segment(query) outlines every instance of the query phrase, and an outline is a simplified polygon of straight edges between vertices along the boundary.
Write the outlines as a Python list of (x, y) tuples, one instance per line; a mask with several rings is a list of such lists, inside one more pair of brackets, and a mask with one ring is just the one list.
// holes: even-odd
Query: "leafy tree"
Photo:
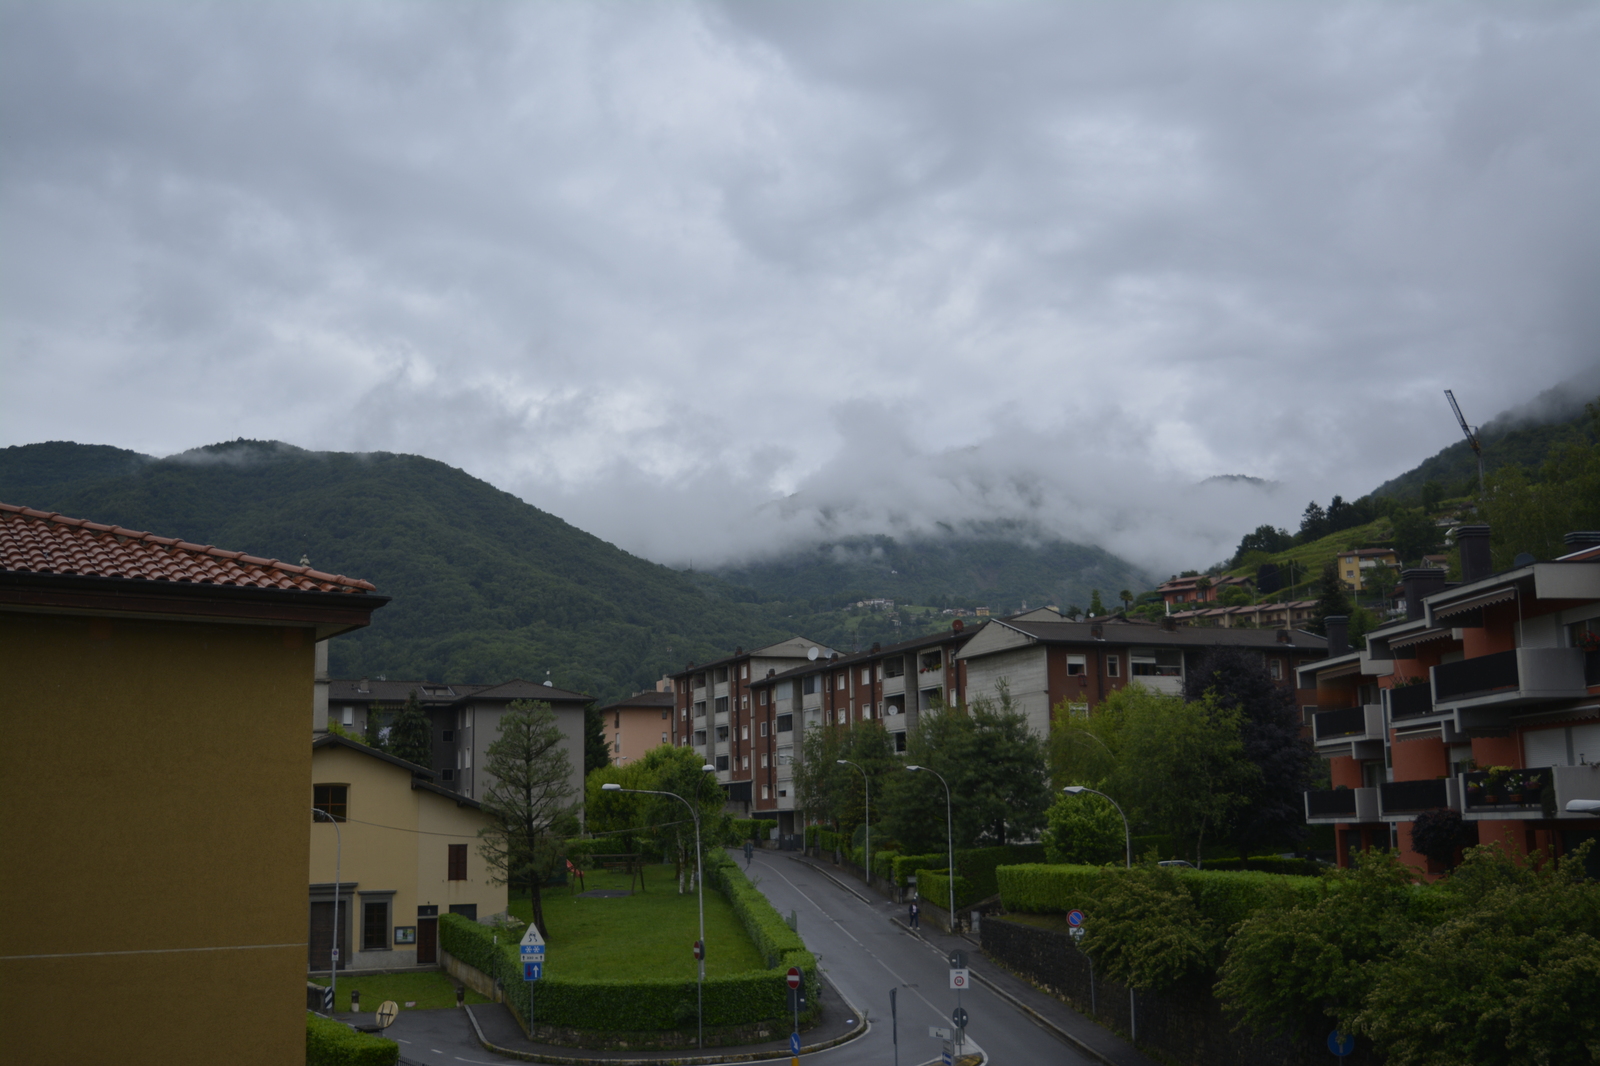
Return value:
[(1240, 560), (1249, 553), (1256, 552), (1273, 555), (1283, 552), (1293, 545), (1293, 538), (1287, 531), (1264, 523), (1242, 537), (1234, 555), (1233, 565), (1240, 565)]
[(1372, 611), (1359, 605), (1352, 607), (1348, 622), (1347, 638), (1351, 647), (1363, 649), (1366, 647), (1366, 635), (1381, 625), (1383, 621)]
[(1127, 842), (1123, 820), (1111, 803), (1091, 792), (1073, 796), (1059, 794), (1047, 812), (1047, 825), (1043, 837), (1048, 861), (1052, 863), (1099, 864), (1120, 862), (1125, 858)]
[(1464, 824), (1461, 814), (1453, 809), (1442, 808), (1423, 812), (1411, 823), (1410, 832), (1413, 849), (1444, 868), (1452, 865), (1455, 852), (1465, 840)]
[(640, 759), (599, 769), (586, 776), (586, 819), (589, 832), (612, 843), (606, 847), (617, 853), (646, 852), (672, 858), (676, 866), (679, 892), (694, 890), (694, 815), (682, 802), (672, 797), (608, 792), (601, 786), (613, 782), (625, 788), (673, 793), (692, 805), (700, 820), (702, 847), (712, 847), (727, 837), (728, 827), (724, 794), (697, 751), (687, 746), (660, 745), (647, 751)]
[[(1600, 444), (1575, 433), (1551, 446), (1536, 477), (1515, 466), (1502, 467), (1490, 475), (1479, 509), (1490, 526), (1493, 563), (1496, 569), (1509, 569), (1516, 555), (1525, 552), (1545, 560), (1565, 554), (1564, 535), (1572, 531), (1600, 528)], [(1593, 434), (1600, 437), (1600, 401), (1584, 405), (1593, 423)]]
[(1129, 589), (1124, 589), (1119, 592), (1119, 598), (1123, 603), (1125, 612), (1132, 605), (1134, 598), (1133, 594)]
[(1111, 718), (1117, 762), (1104, 791), (1119, 801), (1134, 822), (1172, 835), (1198, 858), (1207, 834), (1225, 828), (1234, 811), (1244, 802), (1244, 790), (1258, 773), (1243, 753), (1240, 731), (1241, 712), (1235, 707), (1220, 706), (1208, 695), (1192, 702), (1134, 685), (1121, 689), (1099, 705), (1098, 716)]
[(1141, 990), (1168, 988), (1189, 975), (1200, 973), (1214, 962), (1222, 940), (1213, 923), (1201, 915), (1176, 872), (1147, 863), (1113, 877), (1099, 899), (1083, 945), (1101, 973), (1110, 979)]
[(1301, 720), (1292, 692), (1273, 681), (1261, 656), (1238, 648), (1216, 647), (1203, 655), (1185, 681), (1185, 695), (1191, 702), (1209, 697), (1218, 706), (1239, 711), (1242, 754), (1257, 771), (1242, 787), (1243, 800), (1231, 834), (1242, 859), (1261, 847), (1300, 844), (1305, 835), (1302, 793), (1309, 783), (1316, 753), (1302, 736)]
[(1326, 618), (1334, 616), (1348, 616), (1352, 608), (1344, 583), (1339, 575), (1337, 561), (1331, 560), (1325, 564), (1318, 586), (1319, 596), (1310, 627), (1311, 631), (1326, 636)]
[(596, 706), (591, 704), (584, 709), (584, 767), (585, 775), (599, 769), (610, 765), (611, 748), (606, 738), (604, 719), (602, 714)]
[(531, 895), (533, 922), (547, 936), (539, 887), (560, 860), (560, 842), (576, 828), (569, 759), (555, 715), (547, 702), (521, 700), (512, 702), (500, 721), (500, 736), (487, 747), (483, 769), (491, 781), (480, 802), (491, 823), (480, 831), (480, 852), (490, 866), (495, 884), (524, 885)]
[(1420, 495), (1422, 510), (1431, 515), (1438, 510), (1444, 497), (1444, 488), (1437, 480), (1429, 479), (1423, 484)]
[(1084, 614), (1084, 609), (1076, 604), (1070, 604), (1061, 612), (1064, 618), (1075, 621)]
[(1396, 552), (1404, 562), (1416, 562), (1440, 543), (1440, 530), (1422, 509), (1406, 509), (1395, 514), (1392, 519), (1393, 541)]
[[(953, 834), (956, 847), (988, 846), (1032, 838), (1045, 825), (1045, 813), (1051, 802), (1043, 741), (1028, 728), (1025, 718), (1013, 708), (1008, 690), (1003, 684), (994, 699), (980, 696), (965, 710), (940, 706), (923, 713), (918, 729), (909, 741), (906, 764), (928, 766), (947, 780), (953, 800)], [(933, 774), (898, 771), (884, 775), (882, 810), (885, 831), (911, 853), (943, 850), (945, 843), (945, 791)]]
[(1095, 617), (1099, 617), (1106, 613), (1099, 589), (1092, 589), (1090, 604), (1088, 609), (1090, 614)]
[(393, 710), (376, 703), (369, 707), (364, 729), (364, 742), (378, 751), (387, 751), (387, 723), (393, 716)]
[(1278, 565), (1272, 562), (1265, 562), (1258, 567), (1256, 577), (1256, 587), (1262, 595), (1269, 595), (1277, 592), (1283, 587)]
[(419, 700), (417, 691), (412, 689), (405, 703), (389, 730), (387, 750), (397, 757), (424, 767), (432, 767), (432, 725)]
[(1329, 525), (1327, 513), (1320, 505), (1313, 500), (1308, 505), (1302, 515), (1298, 539), (1302, 544), (1319, 539), (1331, 532)]
[(1218, 594), (1217, 602), (1223, 606), (1242, 606), (1252, 603), (1250, 594), (1242, 587), (1238, 585), (1229, 585)]

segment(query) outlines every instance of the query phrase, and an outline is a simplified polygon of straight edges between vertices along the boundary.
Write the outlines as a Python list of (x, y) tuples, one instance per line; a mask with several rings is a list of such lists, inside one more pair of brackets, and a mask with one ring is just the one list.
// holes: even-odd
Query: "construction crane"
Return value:
[(1480, 496), (1484, 491), (1484, 471), (1482, 447), (1475, 428), (1469, 425), (1463, 415), (1458, 403), (1451, 390), (1446, 388), (1445, 392), (1460, 427), (1470, 447), (1476, 455)]

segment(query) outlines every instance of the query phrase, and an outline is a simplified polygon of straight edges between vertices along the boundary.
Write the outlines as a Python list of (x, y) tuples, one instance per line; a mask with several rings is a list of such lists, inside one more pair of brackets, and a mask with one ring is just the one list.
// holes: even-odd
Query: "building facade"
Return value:
[(671, 743), (674, 700), (670, 679), (666, 679), (659, 690), (644, 691), (598, 708), (612, 764), (622, 765), (636, 760), (651, 748)]

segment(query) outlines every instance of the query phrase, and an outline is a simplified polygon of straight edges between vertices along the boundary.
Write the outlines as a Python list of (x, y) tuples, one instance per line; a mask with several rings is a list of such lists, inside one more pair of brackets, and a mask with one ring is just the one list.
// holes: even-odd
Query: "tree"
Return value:
[(1233, 565), (1237, 566), (1244, 557), (1253, 552), (1259, 552), (1269, 555), (1279, 554), (1293, 545), (1293, 539), (1287, 531), (1264, 523), (1242, 537), (1234, 555)]
[(705, 770), (703, 757), (694, 749), (686, 746), (660, 745), (647, 751), (640, 759), (595, 770), (586, 776), (586, 821), (589, 832), (610, 842), (605, 850), (617, 853), (651, 852), (672, 858), (676, 866), (679, 893), (693, 890), (694, 858), (694, 822), (689, 809), (671, 797), (608, 792), (602, 786), (614, 782), (626, 789), (671, 792), (689, 802), (699, 816), (703, 846), (726, 839), (725, 794)]
[(1412, 845), (1415, 851), (1442, 867), (1447, 868), (1453, 864), (1455, 852), (1465, 841), (1464, 823), (1460, 813), (1452, 809), (1442, 808), (1420, 812), (1410, 828)]
[(1438, 481), (1430, 479), (1423, 484), (1421, 491), (1421, 505), (1423, 510), (1430, 515), (1436, 512), (1439, 508), (1444, 496), (1444, 488)]
[(584, 710), (584, 767), (585, 775), (596, 770), (610, 765), (610, 746), (606, 740), (604, 718), (598, 707), (589, 704)]
[(387, 722), (393, 717), (393, 710), (376, 703), (369, 707), (364, 729), (364, 739), (368, 746), (380, 751), (387, 751), (386, 736), (388, 732)]
[[(924, 713), (908, 744), (906, 764), (928, 766), (946, 779), (951, 795), (955, 847), (989, 846), (1031, 838), (1045, 825), (1045, 813), (1051, 802), (1043, 743), (1012, 704), (1008, 689), (1002, 684), (995, 698), (977, 696), (965, 711), (939, 705)], [(911, 853), (943, 851), (945, 844), (945, 790), (933, 775), (898, 771), (884, 775), (881, 809), (885, 831)]]
[(1063, 617), (1075, 621), (1083, 615), (1084, 611), (1081, 607), (1075, 604), (1070, 604), (1061, 612)]
[(490, 824), (480, 831), (480, 852), (491, 868), (494, 884), (525, 885), (531, 897), (533, 921), (542, 934), (548, 935), (542, 910), (541, 884), (560, 860), (560, 841), (576, 828), (570, 779), (571, 767), (562, 732), (548, 703), (522, 700), (512, 702), (500, 721), (500, 735), (487, 748), (483, 769), (491, 781), (481, 801)]
[(1122, 817), (1107, 800), (1090, 792), (1077, 795), (1058, 795), (1047, 812), (1047, 827), (1043, 836), (1048, 861), (1052, 863), (1099, 864), (1121, 862), (1125, 856), (1127, 841)]
[(1327, 513), (1320, 505), (1313, 500), (1308, 505), (1303, 513), (1298, 538), (1302, 544), (1319, 539), (1330, 532)]
[(1198, 860), (1207, 834), (1225, 828), (1233, 812), (1244, 802), (1244, 790), (1258, 772), (1243, 754), (1238, 708), (1220, 706), (1208, 695), (1188, 703), (1180, 697), (1154, 692), (1136, 684), (1118, 691), (1099, 705), (1098, 716), (1110, 717), (1117, 763), (1103, 790), (1120, 802), (1132, 821), (1175, 837)]
[(1349, 617), (1351, 606), (1344, 584), (1338, 573), (1337, 560), (1331, 560), (1324, 565), (1318, 588), (1319, 596), (1310, 628), (1315, 633), (1326, 635), (1326, 618), (1336, 616)]
[(1098, 617), (1105, 614), (1106, 610), (1102, 601), (1100, 590), (1096, 589), (1091, 589), (1091, 601), (1088, 609), (1091, 616)]
[(1240, 585), (1229, 585), (1218, 594), (1217, 602), (1223, 606), (1241, 606), (1248, 605), (1252, 602), (1250, 594)]
[(1272, 562), (1264, 562), (1257, 568), (1256, 587), (1262, 595), (1269, 595), (1278, 591), (1282, 588), (1282, 581), (1278, 565)]
[(1440, 531), (1424, 511), (1419, 509), (1406, 509), (1395, 514), (1392, 519), (1394, 549), (1403, 562), (1417, 562), (1425, 554), (1437, 546), (1440, 540)]
[(1119, 599), (1124, 603), (1124, 611), (1131, 607), (1134, 599), (1134, 596), (1130, 590), (1124, 589), (1119, 592)]
[(1286, 845), (1298, 846), (1305, 836), (1302, 794), (1309, 782), (1316, 754), (1301, 734), (1301, 718), (1291, 690), (1274, 683), (1260, 655), (1229, 647), (1216, 647), (1203, 655), (1185, 681), (1185, 697), (1192, 701), (1210, 697), (1218, 706), (1235, 708), (1240, 714), (1240, 737), (1243, 755), (1257, 772), (1242, 789), (1243, 801), (1231, 834), (1242, 859), (1258, 848)]
[(390, 754), (420, 766), (432, 768), (432, 725), (419, 700), (417, 691), (413, 689), (389, 730), (387, 749)]

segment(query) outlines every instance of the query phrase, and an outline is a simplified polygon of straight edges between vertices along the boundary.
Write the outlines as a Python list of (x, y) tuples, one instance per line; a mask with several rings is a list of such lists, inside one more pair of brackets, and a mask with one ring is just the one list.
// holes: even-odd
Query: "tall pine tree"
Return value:
[(417, 691), (412, 689), (405, 704), (389, 729), (387, 751), (397, 757), (424, 767), (431, 767), (432, 751), (432, 729), (430, 720), (420, 704)]

